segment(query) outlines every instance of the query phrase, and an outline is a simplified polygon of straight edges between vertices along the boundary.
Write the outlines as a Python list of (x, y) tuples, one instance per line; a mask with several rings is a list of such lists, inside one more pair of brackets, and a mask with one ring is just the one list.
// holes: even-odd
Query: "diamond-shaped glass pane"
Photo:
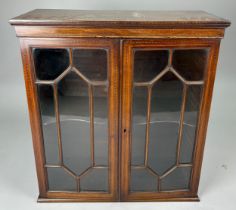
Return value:
[(68, 167), (78, 175), (90, 166), (90, 123), (89, 104), (88, 87), (87, 83), (80, 78), (76, 73), (70, 71), (58, 84), (58, 100), (60, 117), (61, 133), (63, 152), (63, 159), (66, 166)]
[(152, 91), (151, 104), (150, 123), (149, 146), (149, 150), (148, 163), (152, 169), (154, 169), (158, 174), (162, 174), (176, 163), (176, 152), (178, 139), (179, 123), (181, 107), (182, 102), (183, 86), (181, 82), (171, 73), (167, 73), (153, 86)]

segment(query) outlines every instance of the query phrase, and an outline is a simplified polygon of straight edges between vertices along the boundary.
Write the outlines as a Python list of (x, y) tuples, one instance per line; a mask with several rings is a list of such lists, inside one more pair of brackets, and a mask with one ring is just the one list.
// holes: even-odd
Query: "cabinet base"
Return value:
[(44, 198), (38, 197), (37, 202), (41, 203), (56, 202), (199, 202), (200, 200), (198, 196), (194, 196), (196, 197), (181, 197), (165, 198), (161, 198), (148, 200), (132, 200), (122, 201), (116, 200), (118, 201), (104, 200), (98, 200), (100, 199), (94, 200), (88, 199), (70, 198)]

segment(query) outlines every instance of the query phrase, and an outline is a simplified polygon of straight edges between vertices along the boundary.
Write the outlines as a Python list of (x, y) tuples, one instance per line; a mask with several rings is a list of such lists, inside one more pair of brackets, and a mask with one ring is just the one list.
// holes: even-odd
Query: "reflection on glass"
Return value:
[(38, 94), (40, 106), (41, 117), (43, 134), (45, 152), (46, 162), (48, 164), (56, 164), (59, 162), (59, 158), (58, 153), (59, 155), (58, 149), (57, 132), (57, 128), (55, 123), (56, 119), (55, 116), (54, 103), (53, 90), (52, 86), (48, 85), (38, 85)]
[(186, 103), (184, 117), (183, 133), (180, 154), (180, 162), (183, 163), (191, 163), (192, 161), (193, 152), (195, 143), (195, 138), (197, 126), (198, 113), (200, 108), (201, 95), (202, 87), (201, 85), (193, 85), (188, 87), (187, 92)]
[(191, 174), (191, 167), (180, 167), (176, 169), (171, 173), (161, 180), (161, 190), (164, 191), (173, 190), (184, 189), (188, 189), (189, 187), (190, 178)]
[(151, 80), (157, 76), (167, 65), (168, 61), (168, 51), (166, 50), (155, 50), (151, 51), (137, 51), (135, 52), (134, 61), (134, 82), (146, 82)]
[(81, 73), (85, 75), (88, 79), (93, 80), (99, 81), (103, 81), (107, 79), (107, 54), (106, 50), (96, 49), (74, 49), (73, 52), (73, 59), (75, 67), (78, 68)]
[(181, 82), (171, 73), (167, 73), (153, 86), (152, 90), (151, 105), (150, 121), (149, 148), (148, 163), (159, 175), (163, 175), (162, 174), (176, 163), (176, 151), (178, 139), (178, 135), (180, 114), (181, 107), (182, 101), (182, 96), (183, 86)]
[(35, 67), (35, 71), (37, 79), (42, 80), (53, 80), (57, 78), (69, 65), (69, 55), (68, 50), (64, 49), (40, 49), (38, 48), (33, 50), (33, 55)]
[(173, 66), (175, 70), (177, 70), (181, 76), (183, 76), (186, 80), (193, 81), (203, 80), (205, 69), (207, 64), (208, 56), (208, 50), (204, 49), (192, 49), (186, 50), (175, 50), (173, 56)]

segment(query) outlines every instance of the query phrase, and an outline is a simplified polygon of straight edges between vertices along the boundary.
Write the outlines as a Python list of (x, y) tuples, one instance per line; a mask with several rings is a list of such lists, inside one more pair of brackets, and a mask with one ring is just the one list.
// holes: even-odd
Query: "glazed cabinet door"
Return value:
[(40, 189), (40, 199), (60, 199), (65, 200), (74, 199), (87, 201), (96, 200), (115, 200), (118, 194), (118, 188), (117, 184), (118, 174), (117, 168), (118, 146), (118, 74), (117, 56), (118, 50), (117, 40), (91, 39), (22, 39), (21, 41), (23, 54), (27, 89), (31, 119), (36, 121), (32, 126), (37, 167)]
[(213, 85), (211, 80), (214, 76), (215, 66), (214, 62), (217, 56), (218, 50), (218, 42), (206, 40), (126, 40), (123, 45), (123, 81), (122, 104), (122, 129), (121, 180), (121, 198), (124, 200), (177, 200), (181, 197), (182, 200), (187, 199), (197, 199), (197, 188), (199, 177), (202, 155), (202, 148), (204, 145), (204, 137), (208, 116), (212, 85)]

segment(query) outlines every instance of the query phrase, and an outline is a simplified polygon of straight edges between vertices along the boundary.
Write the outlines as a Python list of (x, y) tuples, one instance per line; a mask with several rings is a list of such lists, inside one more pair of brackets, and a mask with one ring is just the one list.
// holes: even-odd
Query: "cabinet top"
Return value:
[(21, 15), (10, 20), (9, 22), (13, 25), (39, 25), (66, 26), (93, 27), (101, 27), (124, 28), (224, 28), (229, 26), (230, 22), (227, 20), (208, 13), (203, 11), (135, 11), (103, 10), (69, 10), (47, 9), (37, 9)]

